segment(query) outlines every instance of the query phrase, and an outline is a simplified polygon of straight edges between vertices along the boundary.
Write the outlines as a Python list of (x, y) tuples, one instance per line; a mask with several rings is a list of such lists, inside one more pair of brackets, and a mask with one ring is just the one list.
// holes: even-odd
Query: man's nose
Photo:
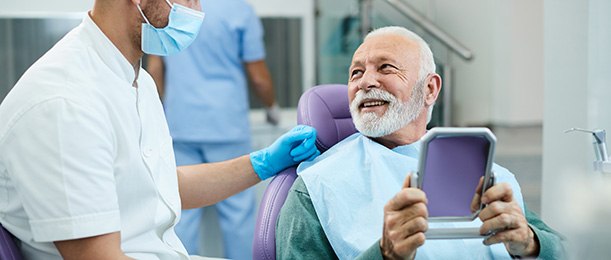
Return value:
[(374, 88), (378, 88), (380, 85), (377, 73), (370, 71), (365, 71), (360, 81), (359, 88), (359, 89), (364, 90), (368, 90)]

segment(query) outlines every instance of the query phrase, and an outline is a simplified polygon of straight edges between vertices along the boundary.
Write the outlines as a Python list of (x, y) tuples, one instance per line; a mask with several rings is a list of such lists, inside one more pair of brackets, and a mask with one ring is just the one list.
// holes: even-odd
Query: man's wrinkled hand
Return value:
[[(539, 245), (534, 233), (529, 226), (520, 206), (513, 198), (513, 192), (510, 185), (506, 183), (501, 183), (493, 186), (486, 190), (481, 198), (481, 202), (488, 205), (480, 212), (479, 217), (483, 223), (480, 229), (480, 234), (485, 235), (491, 235), (483, 241), (484, 245), (490, 245), (498, 243), (503, 243), (510, 254), (517, 256), (537, 256), (539, 253)], [(481, 181), (478, 190), (481, 191)]]
[(424, 232), (428, 229), (428, 211), (426, 206), (427, 202), (426, 195), (422, 190), (415, 188), (410, 188), (410, 183), (411, 175), (408, 175), (404, 182), (402, 190), (397, 193), (384, 207), (384, 218), (383, 233), (380, 245), (384, 259), (414, 259), (417, 249), (424, 244), (425, 240)]

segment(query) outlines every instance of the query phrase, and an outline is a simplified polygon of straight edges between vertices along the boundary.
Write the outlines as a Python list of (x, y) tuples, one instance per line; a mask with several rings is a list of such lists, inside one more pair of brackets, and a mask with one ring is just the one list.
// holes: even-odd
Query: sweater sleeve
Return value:
[(375, 243), (370, 246), (367, 250), (363, 252), (358, 256), (357, 256), (355, 260), (381, 260), (383, 259), (380, 246), (380, 240), (377, 240)]
[(566, 258), (566, 255), (564, 245), (565, 238), (559, 233), (548, 226), (533, 212), (526, 208), (525, 216), (539, 243), (540, 248), (539, 253), (538, 259), (562, 259)]

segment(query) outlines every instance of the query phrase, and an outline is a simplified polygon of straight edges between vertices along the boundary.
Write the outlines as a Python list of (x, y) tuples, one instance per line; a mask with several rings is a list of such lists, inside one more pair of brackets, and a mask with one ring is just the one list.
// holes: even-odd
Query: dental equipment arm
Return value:
[(611, 173), (611, 162), (609, 159), (607, 150), (606, 145), (606, 131), (603, 129), (593, 130), (589, 130), (577, 128), (572, 128), (565, 131), (565, 133), (573, 132), (577, 131), (578, 132), (583, 132), (592, 134), (594, 138), (594, 150), (596, 158), (596, 161), (594, 161), (594, 170), (606, 173)]
[(579, 132), (591, 133), (593, 135), (594, 139), (594, 143), (595, 152), (597, 159), (597, 161), (607, 161), (609, 160), (606, 146), (606, 131), (601, 129), (595, 130), (589, 130), (577, 128), (572, 128), (567, 130), (566, 129), (565, 133), (574, 132), (576, 131)]

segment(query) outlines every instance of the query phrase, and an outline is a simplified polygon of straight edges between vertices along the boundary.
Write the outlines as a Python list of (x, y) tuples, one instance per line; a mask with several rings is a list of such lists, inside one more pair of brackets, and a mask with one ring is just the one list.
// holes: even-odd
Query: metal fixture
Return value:
[(596, 161), (594, 161), (594, 170), (606, 173), (611, 173), (611, 162), (609, 159), (607, 150), (606, 145), (606, 132), (604, 129), (590, 130), (578, 128), (571, 128), (564, 131), (565, 133), (576, 132), (582, 132), (592, 134), (594, 139), (593, 145), (596, 158)]

